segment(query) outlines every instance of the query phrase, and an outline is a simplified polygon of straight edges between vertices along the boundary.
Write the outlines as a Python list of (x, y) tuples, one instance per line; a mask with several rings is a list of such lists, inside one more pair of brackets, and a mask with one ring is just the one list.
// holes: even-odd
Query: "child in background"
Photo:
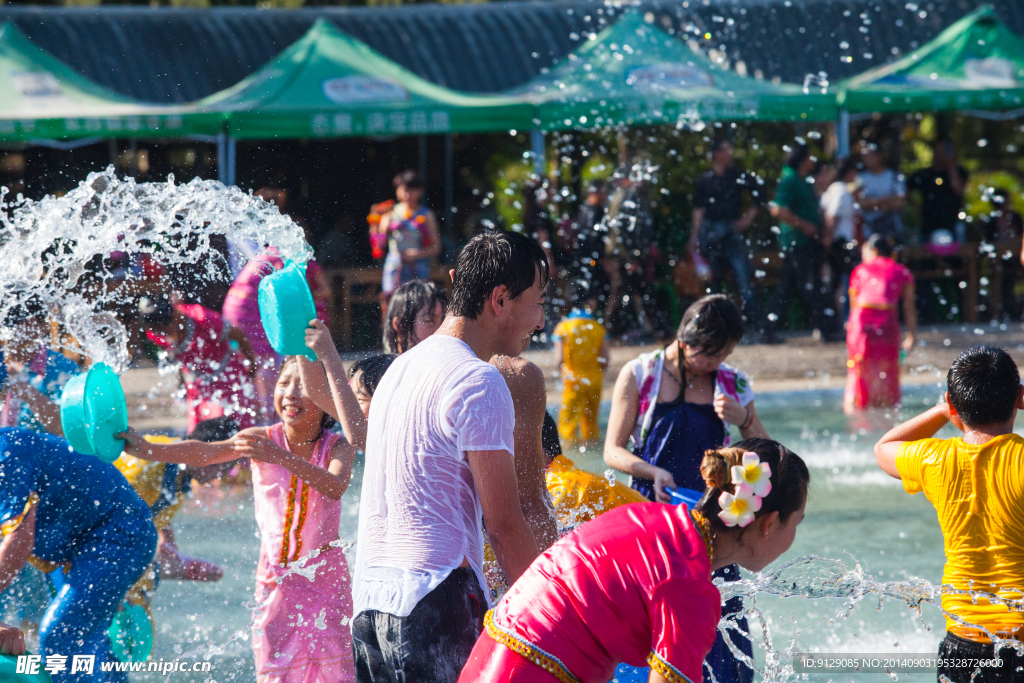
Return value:
[(161, 348), (171, 358), (181, 364), (181, 370), (186, 386), (186, 398), (188, 406), (188, 429), (191, 433), (202, 420), (224, 416), (233, 417), (243, 429), (259, 423), (260, 409), (253, 381), (257, 366), (257, 360), (248, 338), (241, 330), (226, 323), (219, 314), (198, 304), (173, 304), (166, 298), (151, 299), (144, 296), (138, 303), (147, 329), (147, 338)]
[(598, 414), (603, 382), (603, 372), (608, 363), (609, 351), (606, 328), (596, 318), (597, 293), (588, 291), (575, 294), (574, 307), (570, 314), (557, 325), (554, 331), (556, 361), (560, 368), (564, 386), (558, 421), (559, 434), (567, 444), (574, 445), (599, 440)]
[[(348, 567), (338, 537), (341, 509), (340, 498), (348, 487), (356, 450), (342, 437), (330, 430), (334, 419), (319, 409), (303, 391), (295, 357), (287, 357), (275, 387), (274, 406), (282, 421), (270, 427), (244, 430), (230, 440), (211, 443), (187, 441), (164, 445), (149, 444), (132, 432), (125, 435), (129, 442), (128, 452), (142, 458), (202, 466), (245, 456), (253, 458), (253, 485), (256, 515), (262, 540), (257, 575), (253, 631), (253, 645), (258, 682), (313, 683), (354, 680), (350, 631), (347, 625), (352, 615), (351, 591)], [(309, 556), (326, 563), (316, 569), (315, 582), (294, 571), (296, 561)]]
[(380, 354), (356, 362), (351, 365), (348, 371), (349, 384), (363, 412), (364, 416), (368, 418), (372, 397), (380, 381), (397, 356), (393, 354)]
[[(1024, 641), (1024, 613), (1000, 601), (991, 601), (982, 594), (990, 593), (1018, 605), (1024, 580), (1024, 485), (1024, 438), (1012, 432), (1018, 410), (1024, 409), (1024, 391), (1015, 361), (1003, 350), (992, 346), (977, 346), (963, 352), (948, 370), (946, 401), (891, 430), (875, 446), (876, 461), (887, 474), (902, 481), (906, 491), (911, 494), (923, 491), (936, 510), (943, 534), (946, 562), (941, 583), (954, 589), (942, 591), (941, 606), (947, 614), (947, 633), (939, 648), (938, 679), (961, 683), (985, 683), (1018, 679), (1024, 656), (1008, 646), (995, 653), (994, 637)], [(933, 435), (950, 422), (964, 434), (950, 439), (936, 439)], [(967, 662), (993, 659), (997, 653), (1003, 666), (977, 668)]]
[(391, 297), (384, 323), (383, 343), (385, 351), (390, 354), (399, 354), (404, 353), (435, 332), (440, 326), (444, 319), (447, 307), (447, 296), (445, 291), (435, 283), (418, 280), (414, 280), (401, 285)]

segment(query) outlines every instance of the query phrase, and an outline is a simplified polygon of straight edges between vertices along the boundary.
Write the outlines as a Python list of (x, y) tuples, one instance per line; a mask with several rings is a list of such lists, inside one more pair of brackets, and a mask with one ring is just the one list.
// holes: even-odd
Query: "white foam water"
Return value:
[(126, 370), (130, 360), (127, 349), (128, 333), (114, 312), (132, 304), (137, 292), (131, 285), (137, 277), (132, 271), (111, 273), (97, 263), (116, 251), (134, 255), (149, 254), (163, 266), (206, 266), (199, 279), (223, 279), (223, 256), (211, 247), (210, 236), (221, 234), (233, 240), (274, 246), (282, 258), (304, 263), (313, 255), (301, 228), (269, 202), (213, 180), (196, 179), (179, 186), (171, 175), (166, 182), (140, 183), (130, 178), (117, 178), (112, 166), (103, 172), (91, 173), (79, 186), (61, 197), (49, 196), (35, 202), (19, 195), (11, 201), (5, 190), (0, 195), (0, 293), (0, 321), (16, 305), (35, 297), (78, 343), (93, 362), (105, 362), (120, 373)]

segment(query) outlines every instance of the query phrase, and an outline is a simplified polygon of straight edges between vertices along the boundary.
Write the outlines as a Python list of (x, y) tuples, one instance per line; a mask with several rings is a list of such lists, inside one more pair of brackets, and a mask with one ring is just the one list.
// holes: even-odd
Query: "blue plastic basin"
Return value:
[(125, 445), (122, 439), (115, 438), (114, 434), (125, 431), (128, 427), (126, 400), (118, 377), (109, 366), (98, 362), (86, 373), (73, 378), (66, 383), (60, 402), (62, 428), (66, 439), (75, 451), (88, 455), (95, 455), (105, 462), (112, 463), (121, 455)]
[(674, 490), (672, 489), (666, 489), (672, 499), (672, 504), (680, 504), (685, 503), (689, 508), (693, 508), (696, 503), (701, 499), (703, 493), (689, 489), (680, 487)]
[(287, 356), (303, 355), (315, 362), (317, 356), (305, 345), (305, 332), (309, 323), (316, 315), (314, 301), (305, 276), (305, 267), (289, 260), (282, 269), (263, 278), (259, 284), (258, 301), (261, 320), (271, 346), (277, 353)]
[[(35, 674), (17, 673), (17, 657), (15, 656), (0, 654), (0, 682), (7, 683), (52, 683), (51, 676), (46, 672), (44, 668), (46, 660), (44, 655), (39, 663), (39, 671)], [(72, 662), (69, 652), (69, 657), (66, 664), (70, 672)]]

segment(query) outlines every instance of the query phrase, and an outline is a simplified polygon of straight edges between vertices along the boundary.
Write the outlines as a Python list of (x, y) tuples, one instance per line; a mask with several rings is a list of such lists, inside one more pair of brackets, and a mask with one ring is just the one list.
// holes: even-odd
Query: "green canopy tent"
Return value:
[(983, 6), (947, 28), (934, 39), (909, 55), (890, 64), (872, 69), (839, 84), (836, 89), (838, 105), (849, 113), (969, 110), (1002, 110), (1021, 107), (1024, 103), (1024, 41), (1010, 30), (999, 20), (991, 6)]
[(196, 102), (198, 111), (223, 113), (233, 139), (272, 139), (380, 135), (436, 134), (463, 132), (491, 132), (530, 128), (533, 116), (532, 105), (506, 97), (465, 94), (428, 82), (371, 49), (368, 45), (339, 31), (327, 20), (320, 18), (308, 32), (267, 65), (234, 86)]
[(653, 24), (646, 22), (639, 10), (627, 10), (617, 22), (603, 30), (545, 73), (505, 94), (537, 104), (541, 130), (586, 129), (605, 126), (658, 124), (715, 120), (834, 120), (837, 113), (833, 96), (787, 84), (777, 84), (745, 77), (716, 65), (708, 58)]
[(188, 107), (148, 105), (129, 99), (92, 82), (37, 46), (9, 22), (0, 26), (0, 141), (69, 140), (94, 137), (174, 137), (215, 134), (221, 126), (217, 115), (191, 113)]

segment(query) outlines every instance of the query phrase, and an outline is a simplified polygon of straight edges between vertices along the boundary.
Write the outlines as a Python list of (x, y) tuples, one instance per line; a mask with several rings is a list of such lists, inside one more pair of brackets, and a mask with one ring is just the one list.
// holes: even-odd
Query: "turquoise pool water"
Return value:
[[(756, 404), (769, 433), (801, 455), (811, 468), (812, 486), (807, 515), (793, 547), (781, 561), (811, 554), (844, 560), (851, 567), (856, 560), (874, 578), (892, 582), (918, 576), (939, 584), (943, 562), (942, 539), (933, 509), (921, 495), (912, 497), (876, 467), (871, 446), (896, 417), (877, 412), (854, 420), (842, 414), (840, 391), (809, 391), (760, 395)], [(174, 521), (180, 547), (185, 552), (215, 560), (224, 566), (225, 579), (215, 584), (164, 582), (153, 603), (157, 626), (154, 657), (165, 659), (210, 656), (214, 668), (210, 674), (174, 674), (173, 681), (252, 681), (253, 667), (247, 636), (254, 573), (259, 546), (250, 493), (208, 491), (196, 497)], [(832, 625), (829, 621), (846, 608), (840, 599), (783, 599), (761, 595), (753, 602), (765, 615), (776, 649), (785, 650), (793, 638), (801, 651), (865, 653), (934, 653), (944, 630), (938, 611), (925, 609), (923, 622), (904, 605), (891, 601), (863, 600), (846, 619)], [(343, 533), (353, 541), (362, 468), (358, 466), (351, 486), (344, 499)], [(942, 388), (935, 385), (908, 389), (904, 410), (910, 415), (934, 404)], [(568, 454), (579, 464), (599, 473), (606, 471), (598, 452)], [(166, 680), (154, 674), (134, 674), (134, 681)], [(833, 680), (856, 678), (843, 674)], [(606, 419), (608, 407), (604, 405), (602, 419)]]

